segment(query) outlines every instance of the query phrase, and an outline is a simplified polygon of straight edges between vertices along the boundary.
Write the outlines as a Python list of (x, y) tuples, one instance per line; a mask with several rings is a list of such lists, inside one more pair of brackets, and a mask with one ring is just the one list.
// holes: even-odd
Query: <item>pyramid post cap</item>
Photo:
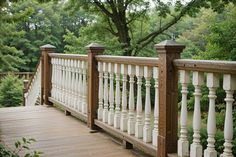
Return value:
[(163, 41), (157, 44), (155, 44), (155, 48), (164, 47), (180, 47), (185, 48), (185, 45), (175, 42), (177, 41), (171, 40), (167, 40)]
[(40, 49), (55, 49), (56, 47), (50, 44), (47, 44), (42, 46), (41, 45)]
[(97, 43), (92, 43), (90, 44), (85, 47), (87, 50), (92, 49), (98, 49), (103, 50), (106, 48), (104, 46)]

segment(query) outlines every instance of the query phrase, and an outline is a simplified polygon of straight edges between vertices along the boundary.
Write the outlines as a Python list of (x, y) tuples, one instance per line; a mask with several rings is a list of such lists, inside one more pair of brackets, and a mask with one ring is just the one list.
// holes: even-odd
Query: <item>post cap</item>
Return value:
[(56, 47), (50, 44), (47, 44), (40, 47), (41, 50), (50, 49), (55, 49)]
[(106, 48), (104, 46), (97, 43), (92, 43), (88, 45), (85, 47), (87, 50), (103, 50)]
[(176, 41), (172, 40), (167, 40), (160, 42), (161, 43), (155, 45), (154, 47), (158, 50), (176, 50), (177, 52), (181, 52), (185, 47), (185, 45), (177, 43)]

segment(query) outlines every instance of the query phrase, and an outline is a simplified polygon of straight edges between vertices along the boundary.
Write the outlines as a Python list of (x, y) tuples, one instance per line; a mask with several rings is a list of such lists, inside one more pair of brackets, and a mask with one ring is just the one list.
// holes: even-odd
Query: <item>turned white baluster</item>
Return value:
[(123, 82), (122, 85), (122, 104), (121, 119), (120, 127), (121, 131), (125, 132), (126, 130), (127, 132), (127, 88), (126, 90), (127, 86), (126, 88), (127, 78), (127, 65), (123, 64), (121, 64), (121, 74), (123, 75), (122, 82)]
[(129, 135), (131, 135), (135, 134), (135, 126), (134, 109), (135, 109), (134, 102), (134, 84), (135, 66), (131, 65), (128, 65), (128, 74), (130, 79), (129, 81), (130, 85), (129, 92), (129, 102), (128, 107), (129, 105), (128, 120), (128, 126), (127, 131)]
[(187, 87), (190, 82), (189, 75), (189, 71), (181, 70), (180, 73), (180, 81), (182, 88), (181, 92), (182, 94), (181, 108), (180, 119), (180, 136), (178, 142), (178, 156), (182, 157), (185, 156), (189, 156), (189, 142), (187, 136), (188, 132), (187, 131), (187, 99), (188, 89)]
[(115, 64), (114, 68), (116, 76), (116, 87), (115, 102), (116, 106), (115, 108), (114, 123), (114, 127), (118, 129), (120, 128), (120, 66), (119, 64)]
[(225, 138), (224, 149), (223, 154), (220, 155), (220, 157), (233, 157), (232, 150), (233, 144), (232, 146), (233, 132), (233, 120), (232, 105), (234, 101), (233, 97), (234, 91), (235, 89), (236, 91), (236, 76), (231, 75), (229, 74), (225, 74), (223, 78), (223, 89), (225, 90), (226, 94), (225, 103), (226, 101), (226, 111), (225, 116), (224, 133), (224, 140)]
[(194, 94), (195, 100), (194, 106), (193, 123), (193, 133), (194, 131), (193, 138), (193, 143), (191, 144), (190, 155), (192, 157), (202, 157), (202, 146), (200, 143), (200, 138), (201, 120), (201, 110), (200, 106), (201, 92), (201, 85), (203, 85), (204, 77), (203, 78), (203, 73), (199, 72), (193, 72), (193, 84), (195, 88)]
[(143, 131), (143, 141), (147, 143), (152, 141), (151, 130), (150, 122), (151, 114), (151, 110), (150, 93), (150, 88), (151, 86), (150, 81), (152, 74), (152, 69), (150, 67), (146, 66), (144, 68), (144, 73), (146, 90), (145, 101), (145, 115)]
[(73, 76), (74, 81), (73, 88), (73, 94), (74, 100), (73, 98), (74, 102), (73, 103), (74, 109), (77, 109), (77, 103), (76, 105), (77, 99), (77, 90), (78, 82), (76, 81), (78, 81), (77, 77), (78, 79), (77, 74), (77, 60), (74, 60), (74, 63), (73, 66), (74, 64), (73, 68), (74, 78)]
[(63, 75), (62, 88), (63, 94), (62, 92), (62, 97), (64, 104), (66, 101), (66, 60), (64, 59), (62, 59), (62, 64), (63, 62), (62, 66), (63, 65), (62, 69), (63, 67)]
[(68, 67), (69, 71), (69, 76), (68, 89), (69, 99), (68, 103), (69, 107), (72, 107), (72, 101), (73, 97), (72, 90), (72, 62), (73, 62), (70, 58), (69, 60), (69, 69)]
[(154, 112), (154, 127), (152, 133), (152, 144), (155, 146), (157, 146), (158, 128), (159, 112), (159, 97), (158, 82), (158, 76), (159, 72), (157, 67), (153, 67), (153, 76), (155, 83), (154, 88), (155, 86), (155, 97)]
[(75, 85), (74, 91), (75, 89), (75, 99), (74, 106), (75, 104), (75, 109), (78, 110), (79, 95), (79, 90), (81, 90), (77, 87), (79, 87), (79, 61), (77, 60), (75, 60), (75, 83), (74, 87)]
[(58, 99), (59, 87), (58, 89), (59, 85), (58, 87), (59, 76), (58, 63), (59, 59), (57, 57), (55, 60), (55, 66), (54, 64), (55, 68), (55, 91), (56, 89), (55, 94), (54, 96), (57, 101)]
[(215, 106), (215, 100), (217, 96), (216, 95), (216, 89), (219, 85), (219, 78), (217, 74), (212, 73), (208, 73), (207, 76), (207, 86), (209, 89), (209, 96), (208, 94), (209, 100), (209, 109), (207, 123), (207, 130), (208, 136), (207, 143), (208, 141), (207, 149), (204, 150), (204, 157), (217, 157), (217, 153), (215, 149), (215, 142), (216, 124)]
[(83, 86), (82, 90), (83, 88), (83, 97), (82, 112), (83, 114), (87, 114), (87, 86), (86, 71), (86, 67), (87, 63), (84, 61), (82, 61), (82, 68), (83, 80), (82, 85), (83, 83), (82, 87)]
[(74, 104), (75, 100), (75, 93), (74, 89), (75, 85), (75, 76), (74, 65), (75, 67), (74, 63), (75, 65), (74, 60), (71, 60), (71, 89), (70, 87), (71, 95), (71, 107), (74, 108), (75, 108)]
[(104, 79), (104, 102), (103, 117), (103, 122), (106, 123), (108, 122), (108, 77), (109, 79), (108, 74), (108, 63), (105, 63), (104, 61), (103, 65)]
[(103, 64), (100, 62), (98, 62), (98, 66), (99, 78), (99, 91), (98, 95), (99, 93), (98, 97), (99, 101), (98, 104), (99, 102), (98, 111), (98, 120), (102, 120), (103, 112)]
[(135, 137), (140, 138), (144, 137), (143, 136), (143, 124), (142, 120), (143, 122), (142, 107), (142, 83), (143, 71), (143, 67), (141, 66), (136, 66), (136, 70), (137, 82), (137, 100), (136, 109), (137, 115), (136, 115), (135, 132)]
[(55, 97), (55, 58), (53, 58), (51, 59), (52, 69), (52, 79), (51, 77), (52, 81), (51, 80), (52, 83), (51, 95), (54, 99)]
[(108, 119), (108, 123), (109, 125), (113, 125), (114, 121), (114, 67), (113, 63), (109, 63), (108, 65), (108, 69), (110, 77), (110, 81), (109, 96), (109, 106)]
[(65, 74), (66, 72), (65, 77), (65, 104), (68, 105), (68, 100), (69, 96), (68, 91), (68, 86), (69, 78), (68, 80), (69, 75), (68, 68), (68, 61), (69, 60), (65, 59)]
[(82, 75), (83, 77), (82, 71), (83, 73), (82, 65), (82, 61), (79, 61), (78, 65), (79, 63), (79, 86), (78, 84), (79, 88), (79, 103), (78, 101), (79, 105), (79, 111), (82, 112), (83, 100), (83, 79)]

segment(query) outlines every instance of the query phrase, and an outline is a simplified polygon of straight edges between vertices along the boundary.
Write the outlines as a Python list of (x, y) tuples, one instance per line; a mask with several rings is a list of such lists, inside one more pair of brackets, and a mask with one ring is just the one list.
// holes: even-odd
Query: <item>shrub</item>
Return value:
[(0, 105), (1, 107), (5, 107), (20, 106), (22, 103), (23, 85), (23, 81), (17, 77), (12, 75), (8, 75), (2, 79), (0, 85)]

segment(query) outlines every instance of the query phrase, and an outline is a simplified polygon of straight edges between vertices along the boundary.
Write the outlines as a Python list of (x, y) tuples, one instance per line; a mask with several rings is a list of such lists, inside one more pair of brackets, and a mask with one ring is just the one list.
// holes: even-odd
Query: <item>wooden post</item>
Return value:
[(47, 44), (40, 47), (41, 51), (42, 59), (41, 65), (42, 63), (41, 70), (41, 105), (45, 104), (46, 105), (52, 105), (52, 103), (47, 99), (50, 97), (51, 85), (51, 65), (50, 60), (51, 60), (48, 54), (50, 53), (54, 53), (55, 51), (55, 47), (49, 44)]
[(98, 70), (98, 64), (95, 58), (96, 55), (101, 54), (102, 54), (105, 49), (104, 47), (100, 45), (95, 43), (91, 43), (90, 45), (86, 46), (87, 51), (88, 55), (88, 74), (87, 72), (88, 80), (88, 92), (87, 96), (88, 112), (87, 110), (88, 119), (87, 124), (89, 128), (93, 130), (97, 128), (96, 127), (94, 123), (94, 119), (97, 117), (97, 113), (98, 99), (98, 90), (99, 80), (98, 75), (99, 77)]
[(158, 62), (159, 68), (159, 125), (158, 146), (157, 157), (166, 157), (170, 153), (177, 153), (177, 142), (178, 120), (178, 72), (173, 65), (173, 60), (180, 58), (180, 54), (185, 47), (184, 45), (181, 45), (171, 40), (167, 40), (155, 45), (155, 47), (159, 55), (159, 64)]

